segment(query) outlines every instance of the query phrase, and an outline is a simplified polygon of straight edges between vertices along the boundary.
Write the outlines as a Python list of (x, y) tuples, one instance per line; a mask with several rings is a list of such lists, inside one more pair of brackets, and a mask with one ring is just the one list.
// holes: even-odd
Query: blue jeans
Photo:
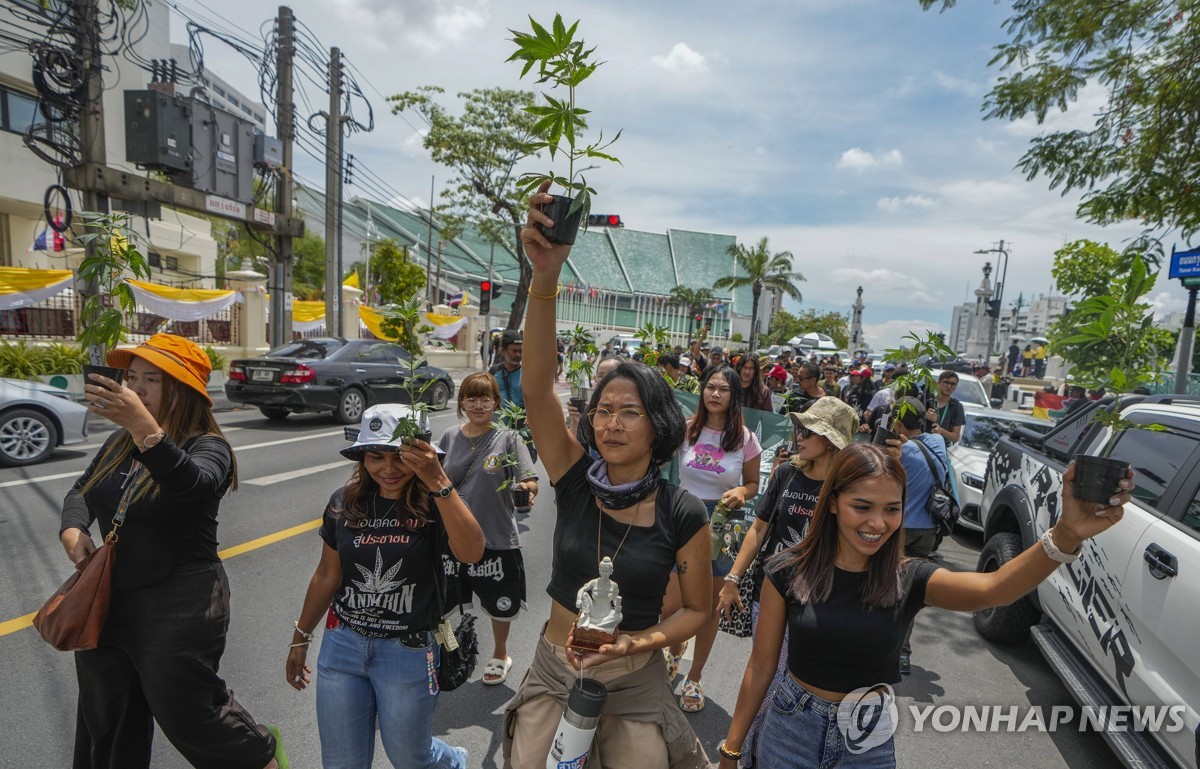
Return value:
[[(861, 752), (853, 752), (847, 743), (851, 740), (862, 740), (862, 729), (851, 729), (850, 739), (839, 726), (839, 709), (849, 709), (849, 704), (827, 702), (801, 687), (789, 673), (778, 678), (757, 743), (756, 769), (793, 769), (798, 766), (816, 769), (895, 769), (894, 741), (890, 733), (895, 729), (895, 721), (885, 713), (874, 730), (868, 730), (868, 734), (877, 733), (882, 743)], [(845, 713), (842, 720), (861, 723), (863, 719)]]
[(432, 736), (434, 711), (439, 697), (430, 694), (427, 652), (432, 651), (436, 666), (438, 651), (431, 633), (428, 647), (417, 649), (408, 648), (395, 639), (369, 639), (343, 625), (324, 633), (318, 658), (316, 696), (318, 723), (324, 769), (371, 769), (373, 760), (376, 722), (387, 757), (396, 769), (465, 769), (466, 753), (462, 748), (452, 748)]

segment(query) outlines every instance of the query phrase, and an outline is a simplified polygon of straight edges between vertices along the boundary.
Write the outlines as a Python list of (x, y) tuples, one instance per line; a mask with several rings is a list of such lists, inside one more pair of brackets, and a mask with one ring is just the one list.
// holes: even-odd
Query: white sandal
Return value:
[[(498, 685), (504, 683), (511, 668), (513, 662), (511, 657), (507, 657), (503, 660), (497, 658), (493, 658), (486, 664), (483, 672), (482, 683), (485, 685)], [(488, 676), (496, 676), (489, 680)]]
[[(693, 713), (701, 711), (705, 706), (706, 703), (702, 688), (701, 682), (690, 679), (685, 679), (682, 688), (682, 695), (679, 702), (680, 709), (686, 712)], [(697, 701), (694, 703), (689, 703), (684, 701), (690, 699)]]

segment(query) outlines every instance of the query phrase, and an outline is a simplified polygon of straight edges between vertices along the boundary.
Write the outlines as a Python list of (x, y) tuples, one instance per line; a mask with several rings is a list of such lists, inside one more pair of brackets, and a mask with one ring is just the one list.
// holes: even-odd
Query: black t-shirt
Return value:
[[(931, 402), (930, 407), (936, 409), (938, 416), (937, 423), (945, 429), (952, 430), (961, 425), (965, 425), (965, 411), (961, 402), (952, 396), (946, 406), (938, 407), (936, 401)], [(927, 426), (927, 431), (931, 430), (934, 424), (930, 423)]]
[(333, 511), (342, 508), (343, 489), (339, 489), (331, 497), (324, 513), (320, 534), (325, 543), (338, 552), (341, 568), (341, 581), (332, 603), (333, 611), (342, 622), (363, 636), (375, 638), (391, 638), (435, 628), (439, 622), (436, 591), (444, 588), (438, 584), (443, 569), (434, 569), (434, 537), (440, 537), (438, 549), (445, 552), (448, 545), (444, 527), (436, 519), (416, 531), (405, 528), (403, 512), (392, 505), (395, 501), (374, 496), (369, 502), (370, 510), (380, 513), (352, 526)]
[(900, 683), (899, 656), (907, 626), (925, 604), (925, 590), (930, 575), (940, 567), (928, 561), (913, 559), (904, 562), (901, 567), (902, 597), (893, 607), (870, 607), (861, 600), (869, 573), (844, 571), (835, 567), (832, 591), (828, 599), (820, 602), (800, 603), (791, 596), (790, 589), (794, 568), (773, 570), (767, 576), (787, 602), (788, 618), (788, 668), (799, 680), (829, 691), (844, 692), (881, 683)]
[(643, 630), (659, 623), (663, 598), (670, 573), (676, 562), (678, 550), (709, 522), (704, 504), (695, 496), (664, 481), (660, 485), (655, 507), (655, 523), (651, 526), (628, 526), (601, 512), (585, 477), (594, 460), (585, 454), (555, 484), (557, 515), (553, 541), (552, 576), (546, 591), (554, 600), (574, 613), (577, 593), (583, 585), (599, 576), (597, 554), (597, 517), (601, 522), (600, 555), (612, 557), (619, 547), (612, 578), (620, 587), (623, 617), (619, 629), (630, 632)]
[(817, 505), (823, 481), (811, 479), (802, 471), (784, 464), (772, 476), (764, 493), (756, 505), (756, 517), (769, 522), (772, 515), (776, 516), (774, 528), (763, 552), (768, 557), (799, 543), (806, 535)]

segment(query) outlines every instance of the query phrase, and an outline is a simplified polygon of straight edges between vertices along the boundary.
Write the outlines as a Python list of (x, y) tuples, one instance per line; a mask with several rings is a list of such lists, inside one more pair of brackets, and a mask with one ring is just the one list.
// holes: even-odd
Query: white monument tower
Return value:
[(850, 344), (851, 352), (856, 350), (865, 348), (865, 341), (862, 328), (862, 312), (864, 308), (862, 300), (862, 294), (863, 290), (860, 285), (857, 289), (857, 296), (856, 301), (852, 307), (853, 311), (850, 333)]
[(992, 267), (989, 261), (983, 268), (983, 278), (979, 287), (975, 292), (977, 299), (975, 308), (971, 321), (969, 334), (964, 352), (965, 356), (972, 361), (978, 359), (987, 361), (990, 354), (991, 323), (993, 319), (987, 315), (988, 303), (994, 293), (989, 280)]

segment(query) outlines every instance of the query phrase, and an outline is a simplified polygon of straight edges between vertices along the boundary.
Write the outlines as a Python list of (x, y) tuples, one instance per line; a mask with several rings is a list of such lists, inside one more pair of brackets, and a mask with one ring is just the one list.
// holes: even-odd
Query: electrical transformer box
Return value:
[(193, 152), (193, 188), (244, 203), (253, 203), (253, 179), (255, 144), (253, 124), (203, 102), (193, 101), (191, 115), (191, 140)]
[(254, 158), (256, 166), (267, 168), (274, 166), (281, 166), (283, 161), (282, 143), (279, 139), (265, 135), (261, 133), (256, 133)]
[(190, 112), (190, 100), (153, 90), (125, 91), (126, 160), (149, 169), (189, 175), (192, 168)]

